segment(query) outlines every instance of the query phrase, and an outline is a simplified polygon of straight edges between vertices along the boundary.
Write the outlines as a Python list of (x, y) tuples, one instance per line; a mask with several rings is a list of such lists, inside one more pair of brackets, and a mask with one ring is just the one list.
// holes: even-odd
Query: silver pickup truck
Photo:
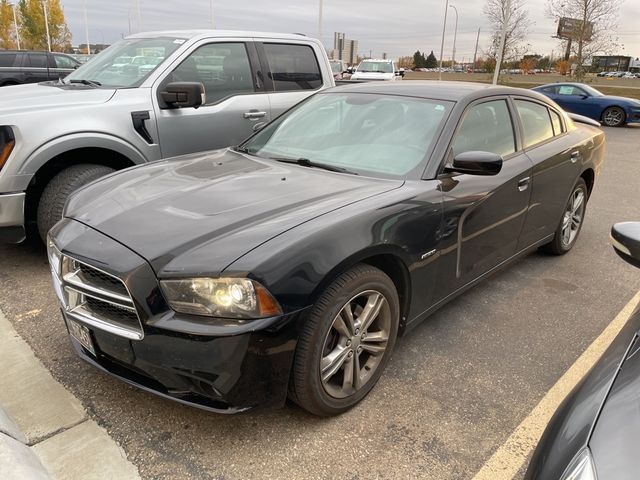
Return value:
[(61, 217), (62, 209), (70, 193), (83, 185), (115, 170), (159, 159), (238, 144), (265, 123), (318, 90), (334, 86), (334, 80), (324, 48), (319, 41), (302, 35), (223, 31), (166, 31), (133, 35), (118, 42), (62, 80), (36, 84), (7, 87), (0, 89), (0, 241), (16, 243), (24, 240), (29, 226), (44, 239), (49, 228)]

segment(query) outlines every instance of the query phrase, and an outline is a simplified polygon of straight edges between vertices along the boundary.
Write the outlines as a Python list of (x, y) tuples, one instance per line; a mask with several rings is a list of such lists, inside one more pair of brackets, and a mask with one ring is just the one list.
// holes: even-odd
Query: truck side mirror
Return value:
[(160, 94), (161, 99), (168, 106), (165, 108), (186, 108), (190, 107), (197, 108), (204, 103), (204, 87), (202, 83), (198, 82), (173, 82), (168, 84)]

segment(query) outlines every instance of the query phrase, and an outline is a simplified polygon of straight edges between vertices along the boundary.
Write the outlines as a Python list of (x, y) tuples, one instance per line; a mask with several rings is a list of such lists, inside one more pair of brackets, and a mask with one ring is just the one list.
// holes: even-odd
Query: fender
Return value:
[(119, 137), (98, 132), (77, 132), (71, 134), (58, 137), (53, 139), (42, 145), (21, 161), (16, 170), (17, 175), (33, 175), (44, 165), (53, 158), (69, 151), (81, 148), (100, 148), (114, 151), (128, 158), (135, 164), (140, 164), (161, 158), (159, 148), (157, 148), (157, 154), (152, 158), (148, 158), (135, 146)]

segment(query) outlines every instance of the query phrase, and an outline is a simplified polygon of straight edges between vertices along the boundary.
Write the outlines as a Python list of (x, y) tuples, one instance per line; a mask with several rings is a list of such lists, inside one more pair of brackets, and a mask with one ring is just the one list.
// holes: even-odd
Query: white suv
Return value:
[(401, 74), (396, 68), (395, 64), (392, 60), (380, 59), (365, 59), (358, 66), (355, 73), (352, 75), (351, 80), (373, 80), (394, 81), (401, 78)]

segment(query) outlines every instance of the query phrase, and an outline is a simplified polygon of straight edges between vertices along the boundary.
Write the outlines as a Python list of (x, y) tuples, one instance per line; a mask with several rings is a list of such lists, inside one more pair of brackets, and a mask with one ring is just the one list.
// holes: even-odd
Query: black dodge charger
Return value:
[(176, 158), (118, 172), (80, 190), (69, 200), (62, 220), (51, 230), (48, 244), (54, 284), (73, 345), (83, 359), (125, 381), (174, 400), (225, 413), (283, 404), (287, 396), (313, 414), (332, 415), (345, 411), (363, 399), (382, 375), (398, 336), (456, 296), (505, 265), (539, 247), (557, 255), (571, 250), (581, 230), (587, 202), (604, 156), (604, 135), (598, 128), (574, 123), (553, 101), (533, 91), (475, 84), (420, 82), (378, 83), (338, 87), (316, 94), (273, 121), (238, 147)]

